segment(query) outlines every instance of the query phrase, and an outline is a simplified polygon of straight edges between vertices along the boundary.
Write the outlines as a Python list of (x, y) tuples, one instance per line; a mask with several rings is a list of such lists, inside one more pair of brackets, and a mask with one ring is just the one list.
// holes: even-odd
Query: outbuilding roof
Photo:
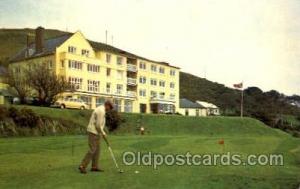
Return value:
[(183, 98), (181, 99), (180, 100), (180, 108), (195, 108), (193, 109), (200, 108), (205, 108), (199, 104), (193, 102), (187, 99)]
[(215, 105), (211, 103), (203, 101), (196, 101), (196, 103), (206, 108), (218, 109), (216, 108), (219, 108)]

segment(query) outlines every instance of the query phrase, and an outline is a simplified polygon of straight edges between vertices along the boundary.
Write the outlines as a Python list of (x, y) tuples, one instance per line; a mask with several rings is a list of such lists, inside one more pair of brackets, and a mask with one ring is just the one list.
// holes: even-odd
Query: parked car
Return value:
[(25, 103), (29, 105), (36, 106), (40, 106), (40, 103), (38, 98), (36, 97), (26, 97), (25, 99)]
[(54, 107), (60, 107), (61, 109), (68, 108), (72, 108), (84, 110), (82, 109), (88, 109), (88, 105), (83, 101), (81, 99), (69, 98), (63, 98), (65, 99), (60, 99), (55, 102), (53, 106)]

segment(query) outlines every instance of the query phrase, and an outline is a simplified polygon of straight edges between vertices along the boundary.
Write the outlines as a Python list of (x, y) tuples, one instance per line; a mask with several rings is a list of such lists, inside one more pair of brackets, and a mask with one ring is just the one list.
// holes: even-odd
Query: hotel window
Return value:
[(65, 63), (64, 65), (64, 62), (66, 61), (62, 60), (61, 61), (61, 68), (64, 68)]
[(72, 46), (69, 46), (68, 48), (68, 52), (71, 53), (76, 54), (76, 47)]
[(175, 94), (170, 94), (170, 100), (174, 100), (175, 98)]
[(165, 73), (165, 69), (162, 67), (159, 68), (159, 73), (164, 74)]
[(102, 97), (96, 97), (96, 107), (101, 106), (99, 105), (104, 105), (105, 101), (106, 100)]
[(100, 90), (100, 81), (90, 80), (88, 80), (88, 91), (91, 92), (99, 92)]
[(117, 84), (117, 92), (115, 93), (119, 94), (122, 94), (123, 89), (123, 85), (119, 84)]
[(106, 54), (106, 62), (109, 63), (111, 62), (111, 55), (110, 54)]
[(77, 61), (73, 60), (69, 60), (69, 68), (74, 69), (82, 70), (82, 64), (84, 63)]
[(111, 76), (111, 68), (107, 68), (106, 73), (107, 76)]
[(151, 85), (152, 85), (156, 86), (157, 84), (157, 80), (155, 79), (151, 79)]
[(123, 63), (123, 57), (119, 57), (118, 55), (117, 59), (117, 63), (118, 65), (122, 65)]
[(113, 100), (114, 108), (119, 112), (121, 112), (122, 108), (121, 100), (119, 99), (115, 99)]
[(164, 92), (160, 92), (159, 94), (159, 98), (162, 99), (164, 99), (165, 95), (165, 93)]
[(157, 70), (157, 66), (153, 65), (151, 65), (151, 70), (152, 72), (156, 72)]
[(140, 60), (139, 67), (141, 69), (146, 70), (146, 63), (141, 61)]
[(170, 88), (175, 88), (175, 83), (174, 82), (170, 82)]
[(125, 103), (124, 111), (127, 112), (133, 112), (133, 101), (129, 100), (125, 100), (125, 101), (124, 105)]
[(139, 78), (139, 82), (143, 84), (146, 84), (146, 77), (142, 76)]
[(152, 98), (156, 98), (157, 96), (157, 92), (155, 91), (151, 91), (151, 96)]
[(144, 89), (140, 89), (139, 92), (139, 96), (147, 97), (146, 96), (146, 90)]
[(111, 93), (111, 83), (107, 83), (106, 86), (106, 93)]
[(53, 68), (53, 64), (52, 60), (49, 60), (48, 63), (48, 69), (52, 69)]
[(117, 70), (117, 79), (122, 80), (123, 78), (123, 74), (124, 76), (123, 71)]
[(88, 96), (81, 96), (81, 98), (80, 96), (81, 100), (87, 104), (90, 109), (92, 106), (92, 97)]
[(165, 87), (165, 81), (161, 81), (163, 80), (159, 81), (159, 86), (161, 87)]
[(69, 78), (69, 83), (74, 86), (75, 89), (77, 90), (81, 90), (82, 89), (82, 85), (83, 79), (82, 78), (70, 77)]
[(88, 72), (100, 72), (100, 66), (92, 64), (87, 64), (87, 68)]
[(170, 70), (170, 74), (171, 76), (175, 76), (176, 72), (175, 70)]
[(89, 57), (89, 50), (82, 49), (81, 53), (83, 57), (84, 56)]

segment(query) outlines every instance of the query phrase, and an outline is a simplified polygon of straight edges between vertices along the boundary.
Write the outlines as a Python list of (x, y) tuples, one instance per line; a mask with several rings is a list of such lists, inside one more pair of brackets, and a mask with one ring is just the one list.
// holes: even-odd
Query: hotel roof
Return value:
[[(29, 46), (24, 48), (18, 52), (15, 56), (11, 57), (10, 61), (11, 63), (39, 57), (50, 55), (55, 53), (56, 48), (60, 46), (61, 45), (73, 35), (73, 33), (69, 33), (57, 37), (46, 39), (45, 38), (43, 51), (40, 53), (36, 53), (35, 50), (35, 43), (31, 43)], [(102, 43), (89, 40), (88, 41), (95, 51), (103, 51), (118, 54), (124, 56), (128, 58), (139, 59), (152, 62), (163, 65), (173, 67), (179, 69), (179, 67), (173, 66), (166, 62), (151, 60), (134, 54), (126, 51), (107, 44)], [(29, 49), (33, 50), (33, 53), (30, 57), (26, 56), (28, 50), (31, 50)]]

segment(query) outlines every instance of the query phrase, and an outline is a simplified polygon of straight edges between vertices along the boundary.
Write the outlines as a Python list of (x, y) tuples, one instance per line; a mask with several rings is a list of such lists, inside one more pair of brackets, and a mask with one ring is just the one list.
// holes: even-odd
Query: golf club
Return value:
[(119, 167), (113, 152), (112, 148), (111, 148), (109, 143), (106, 137), (105, 136), (103, 137), (107, 145), (110, 152), (110, 154), (115, 164), (116, 168), (117, 168), (119, 173), (123, 173), (124, 171), (121, 169)]

